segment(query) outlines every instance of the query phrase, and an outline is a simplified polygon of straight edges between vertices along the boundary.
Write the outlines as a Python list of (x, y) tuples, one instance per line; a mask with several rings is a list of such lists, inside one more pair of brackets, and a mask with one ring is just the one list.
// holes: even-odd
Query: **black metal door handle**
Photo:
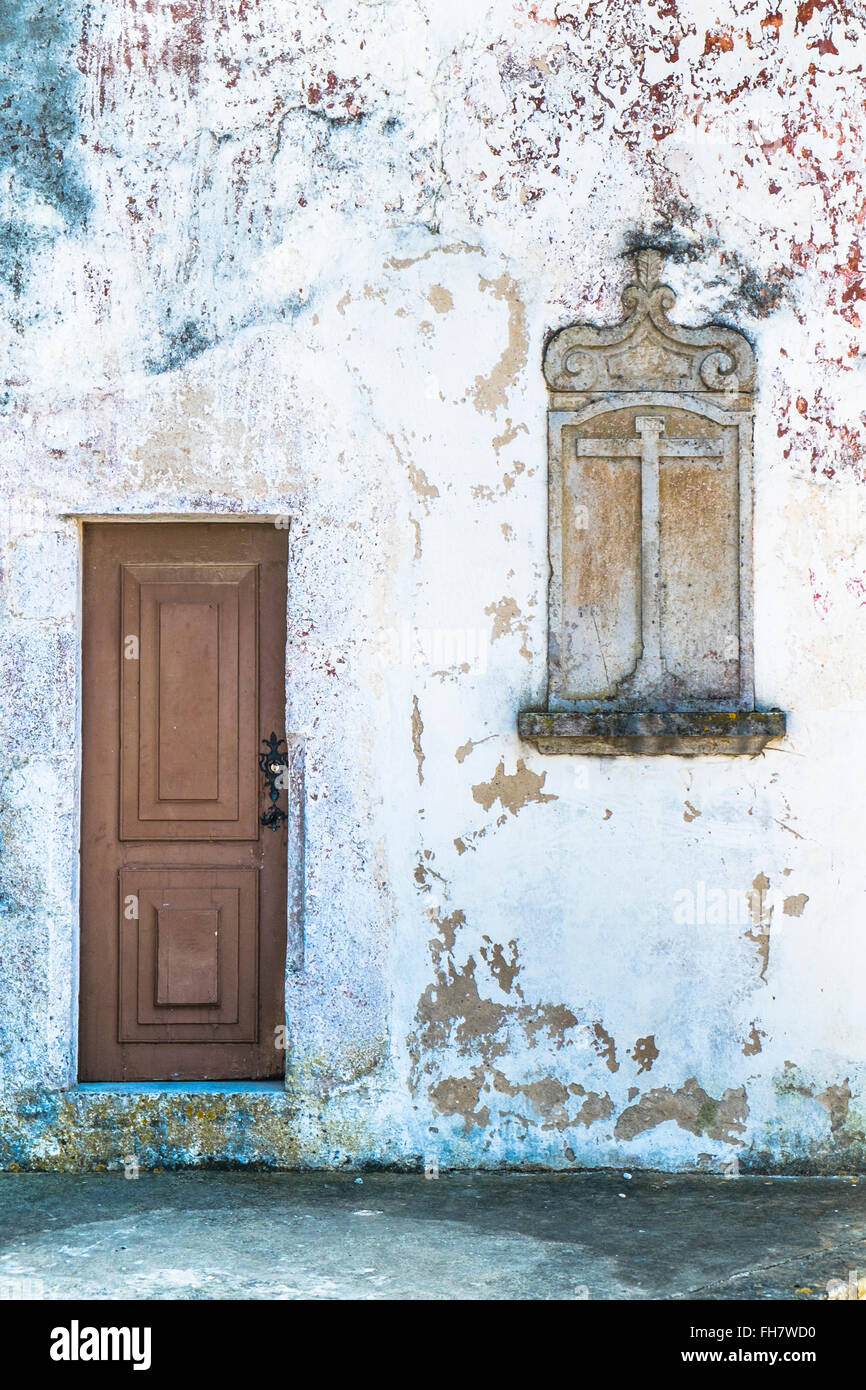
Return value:
[(288, 753), (280, 750), (280, 745), (285, 743), (284, 739), (279, 737), (272, 731), (269, 739), (262, 739), (266, 750), (259, 755), (259, 765), (265, 779), (265, 788), (272, 803), (260, 817), (261, 824), (276, 831), (282, 822), (287, 820), (287, 814), (277, 805), (280, 789), (286, 786), (285, 774), (288, 768)]

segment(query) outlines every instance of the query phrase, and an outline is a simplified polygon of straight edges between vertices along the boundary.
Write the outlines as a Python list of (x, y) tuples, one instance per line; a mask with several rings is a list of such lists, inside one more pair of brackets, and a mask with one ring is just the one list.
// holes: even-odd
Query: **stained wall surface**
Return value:
[[(863, 812), (866, 570), (862, 234), (864, 13), (844, 0), (585, 5), (555, 0), (261, 0), (7, 0), (2, 23), (2, 372), (0, 660), (0, 1158), (5, 1166), (79, 1167), (219, 1162), (588, 1166), (843, 1171), (863, 1158), (866, 1064)], [(145, 516), (290, 518), (287, 731), (304, 761), (303, 954), (287, 979), (286, 1091), (83, 1091), (76, 1088), (81, 517)], [(546, 392), (540, 364), (546, 335), (577, 318), (615, 323), (634, 245), (663, 247), (682, 323), (720, 319), (748, 335), (758, 356), (755, 446), (755, 671), (757, 700), (788, 711), (788, 738), (755, 758), (545, 758), (516, 737), (517, 710), (544, 705), (547, 669)]]

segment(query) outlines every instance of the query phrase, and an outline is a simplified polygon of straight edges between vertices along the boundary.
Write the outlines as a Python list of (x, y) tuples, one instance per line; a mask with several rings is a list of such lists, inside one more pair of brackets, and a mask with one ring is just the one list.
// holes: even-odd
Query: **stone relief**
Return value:
[(651, 250), (636, 253), (636, 280), (624, 291), (625, 318), (613, 327), (574, 324), (552, 335), (543, 357), (549, 392), (549, 528), (550, 556), (548, 709), (521, 714), (519, 731), (550, 751), (659, 752), (754, 751), (784, 730), (784, 715), (754, 710), (752, 592), (752, 455), (754, 355), (746, 337), (722, 324), (690, 329), (669, 320), (676, 296), (659, 279), (662, 257)]

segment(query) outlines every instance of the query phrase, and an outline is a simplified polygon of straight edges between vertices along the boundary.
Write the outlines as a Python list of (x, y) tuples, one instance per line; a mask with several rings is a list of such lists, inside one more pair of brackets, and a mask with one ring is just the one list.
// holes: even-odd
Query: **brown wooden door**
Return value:
[(79, 1076), (82, 1081), (253, 1079), (280, 1075), (283, 1053), (275, 1048), (275, 1029), (283, 1022), (286, 936), (286, 822), (262, 827), (261, 814), (272, 806), (258, 760), (270, 733), (284, 734), (287, 532), (265, 523), (94, 523), (84, 526), (82, 883)]

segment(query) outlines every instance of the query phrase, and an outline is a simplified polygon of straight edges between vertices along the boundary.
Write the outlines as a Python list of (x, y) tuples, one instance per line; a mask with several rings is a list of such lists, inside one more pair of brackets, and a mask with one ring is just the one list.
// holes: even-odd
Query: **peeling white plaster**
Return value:
[[(779, 27), (751, 3), (579, 7), (548, 0), (456, 4), (191, 0), (180, 20), (169, 5), (124, 2), (66, 8), (76, 119), (67, 154), (91, 200), (83, 219), (31, 192), (17, 209), (31, 232), (17, 287), (6, 287), (0, 461), (0, 823), (5, 843), (0, 939), (0, 1085), (13, 1112), (22, 1089), (52, 1095), (75, 1081), (79, 626), (78, 515), (258, 514), (292, 517), (287, 731), (307, 744), (305, 966), (287, 982), (297, 1158), (312, 1163), (370, 1159), (682, 1167), (728, 1159), (838, 1169), (862, 1156), (866, 1047), (862, 881), (866, 585), (860, 241), (864, 213), (860, 8), (781, 3)], [(756, 694), (788, 711), (789, 739), (756, 759), (544, 759), (516, 738), (516, 711), (543, 703), (546, 678), (546, 401), (540, 361), (545, 335), (576, 317), (615, 321), (629, 237), (644, 232), (675, 248), (666, 270), (684, 322), (719, 315), (751, 336), (757, 353), (755, 562)], [(678, 1093), (691, 1076), (713, 1102), (744, 1086), (748, 1115), (731, 1143), (665, 1120), (629, 1139), (614, 1138), (616, 1119), (650, 1090)], [(673, 921), (677, 892), (699, 885), (748, 892), (762, 873), (779, 896), (809, 894), (800, 918), (773, 914), (764, 977), (759, 930)], [(484, 661), (405, 660), (386, 634), (484, 634)], [(61, 1162), (49, 1112), (15, 1148), (17, 1162)], [(483, 806), (472, 788), (521, 771), (528, 770), (524, 804)], [(458, 1009), (437, 1033), (418, 1017), (428, 990)], [(847, 1079), (852, 1098), (841, 1127), (815, 1097)], [(610, 1116), (577, 1120), (588, 1093), (610, 1097)], [(660, 1055), (647, 1070), (630, 1055), (651, 1034)], [(503, 596), (520, 617), (493, 632)], [(412, 735), (417, 698), (424, 781)]]

